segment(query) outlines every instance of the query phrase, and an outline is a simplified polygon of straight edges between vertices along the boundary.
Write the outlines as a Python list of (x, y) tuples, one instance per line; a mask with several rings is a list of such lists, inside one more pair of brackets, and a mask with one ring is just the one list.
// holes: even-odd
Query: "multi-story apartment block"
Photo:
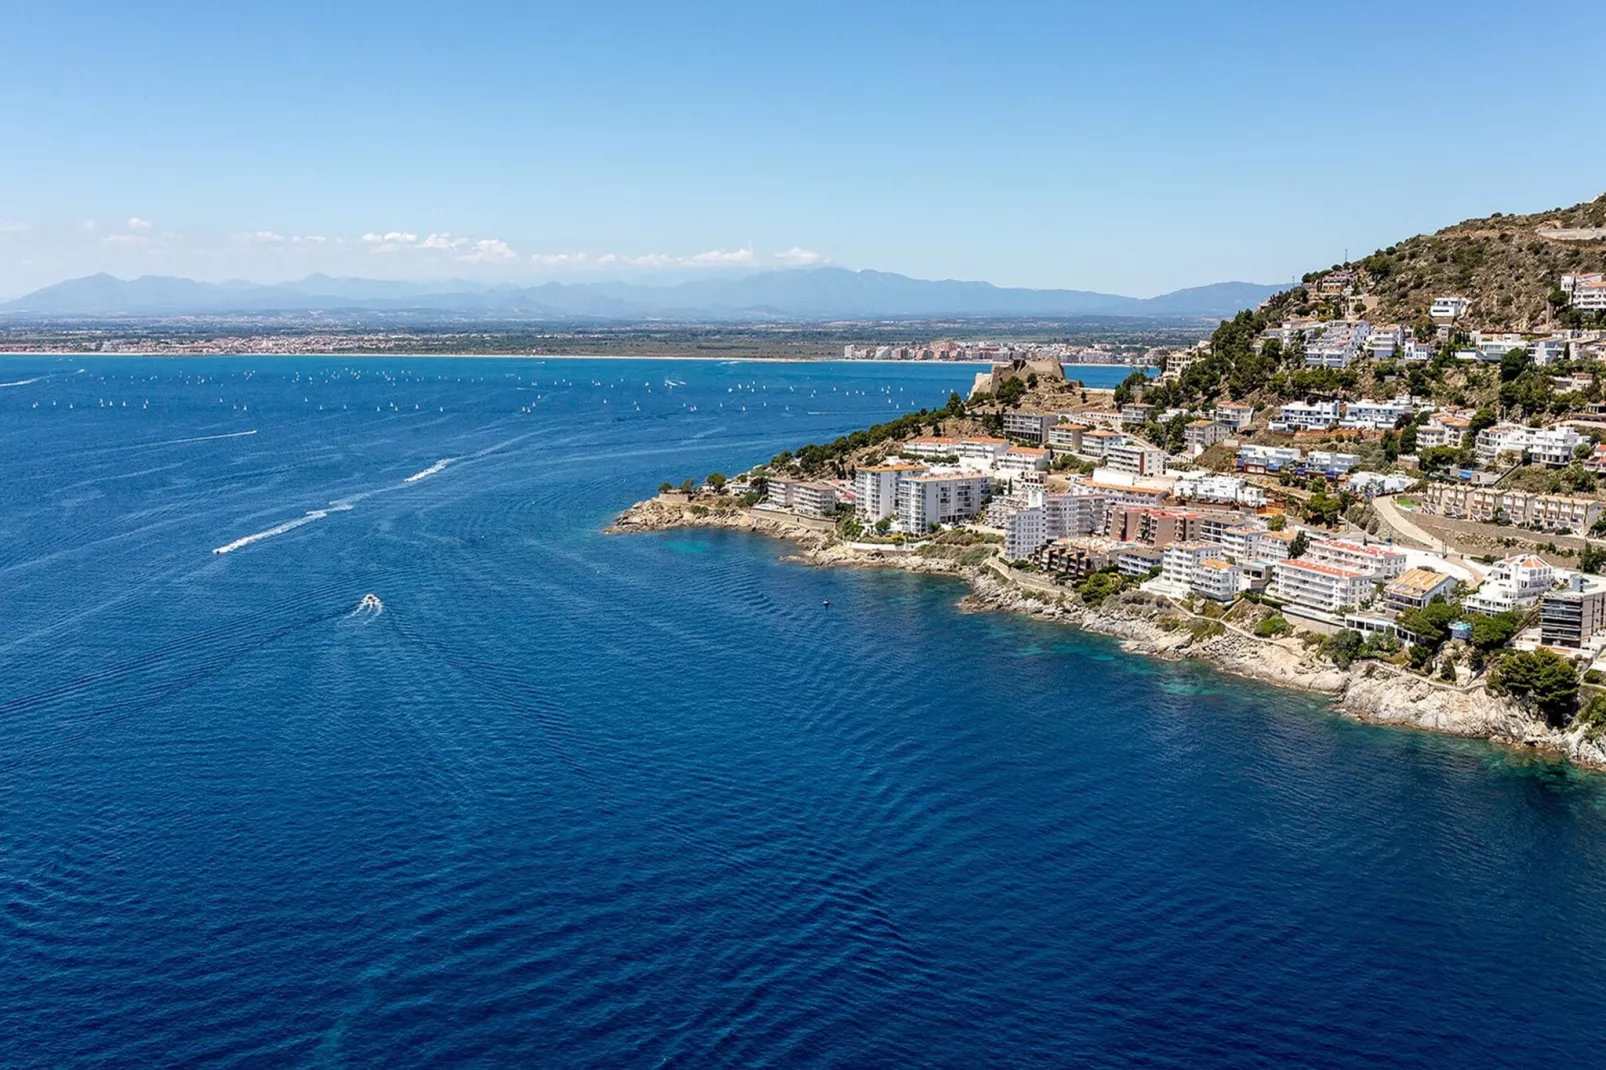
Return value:
[(1561, 277), (1560, 288), (1568, 298), (1570, 307), (1584, 311), (1606, 311), (1606, 274), (1565, 274)]
[(1043, 507), (1031, 506), (1015, 511), (1007, 523), (1004, 546), (1005, 560), (1012, 561), (1027, 559), (1040, 547), (1049, 541)]
[(1272, 595), (1286, 604), (1332, 615), (1345, 607), (1360, 607), (1372, 598), (1374, 581), (1364, 574), (1333, 566), (1297, 559), (1278, 562), (1273, 568)]
[(1555, 531), (1563, 530), (1588, 531), (1601, 516), (1602, 502), (1559, 495), (1537, 494), (1516, 490), (1431, 482), (1424, 488), (1420, 500), (1422, 508), (1432, 514), (1484, 522), (1503, 522)]
[(1049, 431), (1059, 422), (1058, 414), (1032, 413), (1012, 411), (1003, 414), (1003, 428), (1006, 435), (1035, 442), (1041, 442), (1045, 440)]
[(1403, 552), (1380, 545), (1359, 543), (1348, 540), (1336, 539), (1311, 541), (1306, 559), (1316, 563), (1332, 565), (1365, 575), (1374, 579), (1388, 579), (1399, 575), (1405, 570), (1407, 558)]
[(1216, 422), (1226, 426), (1230, 430), (1240, 430), (1248, 426), (1253, 420), (1254, 410), (1252, 405), (1242, 404), (1219, 404), (1211, 411), (1211, 416)]
[(1166, 452), (1142, 440), (1132, 439), (1120, 444), (1107, 447), (1104, 454), (1106, 465), (1114, 471), (1141, 476), (1163, 475), (1165, 471)]
[(1224, 551), (1220, 545), (1197, 541), (1175, 542), (1164, 547), (1161, 580), (1165, 585), (1179, 592), (1186, 592), (1192, 589), (1194, 571), (1199, 562), (1211, 559), (1221, 559)]
[(1606, 580), (1581, 573), (1572, 573), (1563, 588), (1545, 594), (1541, 602), (1541, 644), (1545, 646), (1580, 649), (1590, 645), (1595, 634), (1606, 629)]
[(1096, 428), (1084, 433), (1082, 437), (1082, 452), (1089, 455), (1102, 458), (1107, 456), (1109, 450), (1113, 447), (1124, 444), (1127, 440), (1126, 436), (1118, 432), (1108, 430), (1104, 428)]
[(1438, 447), (1461, 448), (1465, 443), (1470, 426), (1470, 418), (1461, 415), (1448, 413), (1437, 413), (1417, 427), (1417, 446), (1419, 450)]
[(1303, 459), (1303, 452), (1297, 448), (1244, 444), (1239, 446), (1236, 459), (1238, 466), (1249, 472), (1276, 472), (1287, 466), (1296, 464)]
[(1001, 474), (1007, 476), (1017, 476), (1032, 472), (1041, 472), (1048, 467), (1050, 459), (1049, 451), (1045, 448), (1016, 446), (1006, 450), (996, 463), (996, 470)]
[(955, 451), (962, 461), (972, 461), (988, 464), (995, 463), (1012, 445), (1008, 439), (991, 436), (970, 436), (956, 440)]
[(1341, 416), (1341, 403), (1335, 400), (1331, 401), (1310, 403), (1298, 402), (1286, 404), (1280, 407), (1276, 424), (1290, 430), (1327, 430), (1337, 425)]
[(1073, 452), (1081, 452), (1083, 447), (1083, 436), (1088, 429), (1082, 425), (1062, 420), (1048, 432), (1048, 444), (1055, 449), (1066, 450)]
[(1172, 492), (1177, 499), (1241, 505), (1256, 508), (1264, 506), (1267, 501), (1266, 492), (1262, 488), (1235, 476), (1210, 474), (1201, 472), (1189, 472), (1178, 476)]
[(1384, 359), (1394, 356), (1401, 347), (1405, 339), (1405, 330), (1396, 324), (1386, 326), (1374, 327), (1367, 341), (1367, 347), (1370, 354), (1374, 359)]
[(902, 479), (897, 484), (897, 521), (903, 532), (924, 533), (941, 524), (950, 524), (970, 519), (981, 511), (983, 500), (992, 486), (989, 476), (969, 473), (927, 472)]
[(769, 504), (801, 514), (817, 516), (828, 516), (835, 512), (837, 501), (836, 489), (828, 483), (817, 481), (805, 481), (771, 477), (768, 481), (766, 500)]
[(1112, 504), (1107, 513), (1107, 530), (1110, 538), (1122, 542), (1136, 542), (1162, 549), (1174, 542), (1190, 541), (1196, 538), (1201, 514), (1193, 511), (1118, 504)]
[(1213, 558), (1197, 562), (1194, 567), (1190, 579), (1191, 589), (1199, 595), (1221, 603), (1231, 602), (1238, 594), (1241, 585), (1242, 567), (1232, 562)]
[(1307, 457), (1308, 466), (1312, 469), (1331, 475), (1342, 475), (1352, 470), (1359, 462), (1359, 456), (1335, 451), (1312, 450)]
[(1584, 439), (1574, 429), (1564, 426), (1540, 429), (1501, 423), (1478, 432), (1475, 441), (1475, 452), (1480, 462), (1487, 466), (1493, 464), (1503, 456), (1517, 458), (1526, 455), (1535, 462), (1554, 467), (1562, 467), (1571, 462), (1574, 450)]
[(911, 439), (905, 442), (899, 450), (905, 456), (933, 459), (958, 456), (958, 439), (949, 437), (936, 437), (929, 436)]
[(1230, 432), (1227, 426), (1214, 420), (1206, 419), (1199, 419), (1188, 422), (1184, 428), (1184, 443), (1195, 454), (1226, 438)]
[(1414, 415), (1417, 410), (1414, 399), (1406, 394), (1387, 401), (1359, 400), (1345, 404), (1341, 426), (1347, 428), (1384, 430), (1393, 428), (1401, 417)]
[(1134, 427), (1140, 427), (1147, 423), (1154, 410), (1154, 405), (1140, 402), (1131, 402), (1121, 407), (1120, 414), (1122, 425), (1129, 428)]
[(1121, 415), (1118, 411), (1104, 410), (1075, 410), (1061, 415), (1061, 420), (1066, 420), (1091, 428), (1100, 428), (1117, 431), (1122, 427)]
[(892, 463), (860, 467), (856, 473), (854, 483), (856, 516), (862, 521), (870, 523), (894, 516), (897, 512), (898, 488), (901, 481), (927, 471), (926, 466), (912, 463)]
[(1463, 606), (1475, 612), (1490, 614), (1507, 611), (1536, 602), (1554, 587), (1556, 580), (1556, 570), (1547, 562), (1536, 555), (1520, 554), (1500, 560), (1492, 565), (1482, 585), (1474, 592), (1463, 599)]
[(1427, 341), (1419, 341), (1413, 340), (1405, 342), (1402, 348), (1402, 358), (1409, 363), (1423, 363), (1431, 361), (1436, 357), (1437, 351), (1433, 344)]
[(1305, 364), (1312, 367), (1347, 368), (1358, 356), (1370, 337), (1371, 325), (1363, 321), (1334, 321), (1315, 339), (1307, 345), (1305, 352)]

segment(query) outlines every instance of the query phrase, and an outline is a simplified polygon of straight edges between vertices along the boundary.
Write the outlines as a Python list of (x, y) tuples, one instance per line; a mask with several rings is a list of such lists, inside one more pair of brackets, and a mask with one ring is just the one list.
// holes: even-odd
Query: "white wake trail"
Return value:
[(425, 469), (404, 479), (403, 483), (412, 483), (422, 480), (438, 473), (454, 462), (458, 458), (444, 458)]
[(213, 550), (213, 554), (226, 554), (265, 539), (282, 534), (327, 516), (328, 510), (311, 510), (302, 517), (283, 523), (269, 529), (242, 537)]

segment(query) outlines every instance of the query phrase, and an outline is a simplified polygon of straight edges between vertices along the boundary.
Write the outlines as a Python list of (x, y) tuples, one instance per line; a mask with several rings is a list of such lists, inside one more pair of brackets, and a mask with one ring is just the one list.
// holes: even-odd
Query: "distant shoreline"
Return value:
[[(655, 355), (593, 354), (431, 353), (379, 352), (317, 353), (261, 353), (239, 352), (224, 353), (116, 352), (61, 350), (32, 350), (28, 351), (0, 351), (0, 359), (34, 357), (74, 357), (96, 359), (134, 358), (147, 359), (196, 359), (361, 358), (527, 360), (574, 360), (677, 361), (724, 363), (814, 364), (924, 366), (964, 367), (982, 369), (991, 368), (990, 362), (966, 361), (856, 359), (850, 360), (839, 357), (739, 357), (674, 354)], [(1140, 364), (1062, 363), (1064, 368), (1103, 368), (1141, 370), (1153, 366)]]

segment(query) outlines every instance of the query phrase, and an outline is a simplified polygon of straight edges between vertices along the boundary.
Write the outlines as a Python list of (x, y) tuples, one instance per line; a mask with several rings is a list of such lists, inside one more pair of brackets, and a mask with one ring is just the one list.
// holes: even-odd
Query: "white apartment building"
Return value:
[(1549, 563), (1534, 555), (1517, 555), (1500, 560), (1492, 565), (1483, 584), (1473, 593), (1463, 599), (1463, 606), (1475, 612), (1493, 614), (1532, 604), (1544, 596), (1556, 584), (1557, 572)]
[(1467, 434), (1470, 428), (1470, 421), (1468, 417), (1453, 414), (1439, 413), (1431, 417), (1417, 428), (1417, 446), (1419, 450), (1438, 447), (1461, 448), (1465, 443)]
[(1366, 399), (1346, 403), (1340, 426), (1347, 428), (1382, 430), (1392, 429), (1401, 416), (1414, 416), (1417, 410), (1414, 400), (1409, 395), (1402, 395), (1391, 400), (1383, 401), (1374, 401)]
[(1195, 455), (1212, 445), (1225, 439), (1230, 432), (1226, 425), (1210, 419), (1199, 419), (1188, 422), (1184, 428), (1184, 443)]
[(1217, 422), (1224, 425), (1233, 430), (1240, 430), (1246, 427), (1252, 422), (1254, 411), (1253, 406), (1245, 404), (1220, 404), (1211, 413), (1211, 417)]
[(1083, 444), (1083, 436), (1088, 429), (1079, 424), (1065, 422), (1061, 422), (1051, 429), (1048, 436), (1048, 444), (1052, 447), (1073, 452), (1081, 452)]
[(1107, 456), (1108, 452), (1112, 447), (1119, 446), (1127, 442), (1127, 437), (1119, 433), (1102, 428), (1096, 428), (1084, 433), (1082, 437), (1082, 452), (1089, 455), (1102, 458)]
[(1300, 430), (1329, 430), (1339, 422), (1341, 415), (1341, 403), (1335, 400), (1315, 403), (1296, 402), (1283, 405), (1279, 410), (1277, 423), (1287, 429)]
[(903, 455), (928, 459), (933, 459), (951, 456), (958, 457), (958, 440), (950, 437), (928, 437), (913, 438), (904, 443), (900, 450)]
[(1109, 430), (1118, 430), (1122, 425), (1120, 412), (1104, 410), (1078, 410), (1061, 414), (1061, 419), (1092, 428), (1103, 428)]
[(1251, 469), (1275, 470), (1285, 466), (1296, 464), (1303, 459), (1303, 452), (1296, 447), (1279, 447), (1249, 444), (1241, 444), (1237, 453), (1237, 460), (1241, 466)]
[(1142, 440), (1132, 439), (1117, 445), (1107, 447), (1104, 454), (1106, 466), (1115, 471), (1140, 476), (1152, 476), (1166, 474), (1166, 452)]
[(927, 471), (926, 466), (910, 463), (893, 463), (861, 467), (856, 471), (854, 483), (856, 516), (863, 522), (871, 523), (894, 516), (897, 511), (899, 482)]
[(837, 501), (836, 489), (828, 483), (816, 481), (805, 481), (772, 477), (768, 481), (766, 500), (768, 504), (802, 514), (817, 516), (828, 516), (835, 512)]
[(1570, 307), (1584, 311), (1606, 311), (1606, 274), (1564, 274), (1561, 278), (1560, 289), (1568, 296)]
[(1344, 607), (1360, 607), (1371, 599), (1375, 585), (1369, 577), (1343, 568), (1298, 559), (1282, 561), (1273, 566), (1272, 595), (1286, 604), (1333, 615)]
[(1409, 363), (1425, 363), (1433, 360), (1437, 354), (1435, 347), (1430, 342), (1413, 340), (1404, 343), (1402, 355), (1404, 360)]
[(1405, 338), (1403, 329), (1397, 325), (1375, 327), (1368, 338), (1367, 347), (1372, 357), (1376, 359), (1384, 359), (1394, 356), (1401, 347)]
[(1330, 475), (1342, 475), (1354, 468), (1360, 461), (1359, 456), (1335, 451), (1313, 450), (1306, 456), (1309, 467)]
[(1008, 439), (990, 436), (973, 436), (958, 439), (955, 443), (955, 452), (962, 461), (973, 461), (988, 465), (995, 463), (1012, 446)]
[(1497, 424), (1478, 432), (1475, 442), (1475, 454), (1484, 466), (1493, 465), (1501, 455), (1530, 455), (1533, 461), (1553, 467), (1563, 467), (1571, 461), (1573, 452), (1583, 439), (1574, 429), (1565, 426), (1543, 429), (1538, 429), (1509, 424)]
[(1016, 510), (1008, 521), (1005, 534), (1004, 553), (1006, 561), (1024, 560), (1049, 541), (1044, 510), (1041, 506), (1030, 506)]
[(1227, 557), (1233, 561), (1244, 562), (1262, 559), (1255, 551), (1259, 541), (1258, 536), (1265, 533), (1265, 529), (1259, 522), (1247, 522), (1223, 528), (1218, 539)]
[(1044, 441), (1048, 433), (1057, 423), (1059, 418), (1057, 414), (1028, 413), (1014, 411), (1003, 413), (1003, 428), (1006, 435), (1038, 442)]
[(1457, 296), (1442, 296), (1435, 299), (1429, 311), (1430, 317), (1435, 320), (1454, 321), (1464, 315), (1469, 308), (1471, 303), (1469, 299)]
[(1238, 477), (1200, 472), (1188, 472), (1178, 476), (1173, 492), (1176, 498), (1187, 500), (1235, 504), (1258, 508), (1266, 504), (1267, 498), (1265, 490)]
[(1161, 580), (1164, 585), (1180, 593), (1191, 591), (1193, 587), (1193, 575), (1198, 564), (1204, 560), (1221, 559), (1225, 549), (1218, 544), (1196, 541), (1170, 543), (1163, 551)]
[(1048, 468), (1050, 457), (1049, 451), (1044, 447), (1010, 447), (997, 459), (995, 467), (999, 474), (1007, 476), (1017, 476), (1032, 472), (1040, 472)]
[(1365, 575), (1373, 579), (1389, 579), (1401, 574), (1407, 566), (1407, 556), (1402, 552), (1383, 546), (1362, 544), (1347, 540), (1318, 540), (1311, 543), (1305, 559), (1318, 564), (1330, 565)]
[(1087, 536), (1104, 530), (1111, 498), (1105, 493), (1069, 493), (1045, 495), (1042, 502), (1047, 536), (1050, 540), (1059, 538)]
[(1356, 321), (1334, 321), (1327, 325), (1326, 329), (1305, 348), (1305, 365), (1312, 367), (1347, 368), (1356, 358), (1370, 337), (1371, 326), (1366, 320)]
[(1531, 354), (1535, 365), (1542, 367), (1548, 366), (1567, 357), (1570, 341), (1567, 337), (1555, 336), (1534, 340), (1530, 346)]
[(950, 524), (974, 518), (981, 510), (983, 501), (991, 487), (991, 479), (987, 475), (955, 472), (927, 472), (900, 479), (897, 485), (897, 522), (902, 530), (909, 533), (925, 533), (940, 524)]
[(1207, 559), (1197, 563), (1193, 569), (1190, 582), (1192, 590), (1199, 595), (1221, 603), (1231, 602), (1237, 595), (1241, 585), (1242, 568), (1235, 563), (1218, 559)]

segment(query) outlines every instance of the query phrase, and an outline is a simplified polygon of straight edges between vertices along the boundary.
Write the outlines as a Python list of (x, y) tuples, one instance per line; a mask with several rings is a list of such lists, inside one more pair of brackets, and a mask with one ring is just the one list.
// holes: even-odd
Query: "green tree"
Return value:
[(1510, 382), (1519, 379), (1532, 365), (1532, 360), (1526, 347), (1507, 351), (1500, 360), (1500, 377), (1503, 382)]
[(717, 471), (710, 474), (706, 480), (706, 484), (716, 493), (722, 493), (727, 483), (727, 477), (722, 473)]
[(1500, 613), (1490, 615), (1478, 614), (1468, 617), (1471, 628), (1471, 641), (1475, 647), (1486, 652), (1504, 647), (1520, 629), (1522, 622), (1522, 616), (1514, 611), (1505, 611)]
[(1363, 636), (1357, 631), (1344, 629), (1329, 637), (1323, 644), (1326, 655), (1340, 668), (1348, 668), (1360, 653), (1364, 642)]
[(1286, 517), (1282, 514), (1275, 514), (1267, 518), (1266, 524), (1269, 531), (1275, 531), (1279, 532), (1285, 530), (1286, 526)]
[(1290, 626), (1285, 617), (1273, 614), (1260, 621), (1253, 630), (1255, 635), (1268, 638), (1275, 637), (1285, 634), (1290, 630)]
[(669, 493), (674, 490), (674, 485), (667, 481), (660, 484), (659, 489), (659, 494)]
[(1508, 694), (1530, 703), (1553, 724), (1560, 724), (1575, 707), (1579, 689), (1578, 675), (1572, 666), (1551, 651), (1541, 649), (1534, 652), (1514, 652), (1504, 657), (1499, 663), (1495, 672), (1495, 684)]
[(1290, 543), (1288, 552), (1290, 560), (1302, 557), (1309, 548), (1310, 541), (1304, 531), (1298, 531)]
[(1420, 609), (1405, 609), (1398, 612), (1396, 619), (1397, 625), (1413, 636), (1416, 646), (1424, 648), (1429, 654), (1435, 653), (1450, 638), (1449, 625), (1461, 617), (1458, 607), (1437, 597), (1432, 603)]
[(696, 489), (695, 480), (688, 478), (682, 482), (679, 488), (681, 492), (690, 495), (694, 493)]
[(1587, 542), (1579, 555), (1579, 569), (1584, 572), (1598, 575), (1606, 564), (1606, 549)]

